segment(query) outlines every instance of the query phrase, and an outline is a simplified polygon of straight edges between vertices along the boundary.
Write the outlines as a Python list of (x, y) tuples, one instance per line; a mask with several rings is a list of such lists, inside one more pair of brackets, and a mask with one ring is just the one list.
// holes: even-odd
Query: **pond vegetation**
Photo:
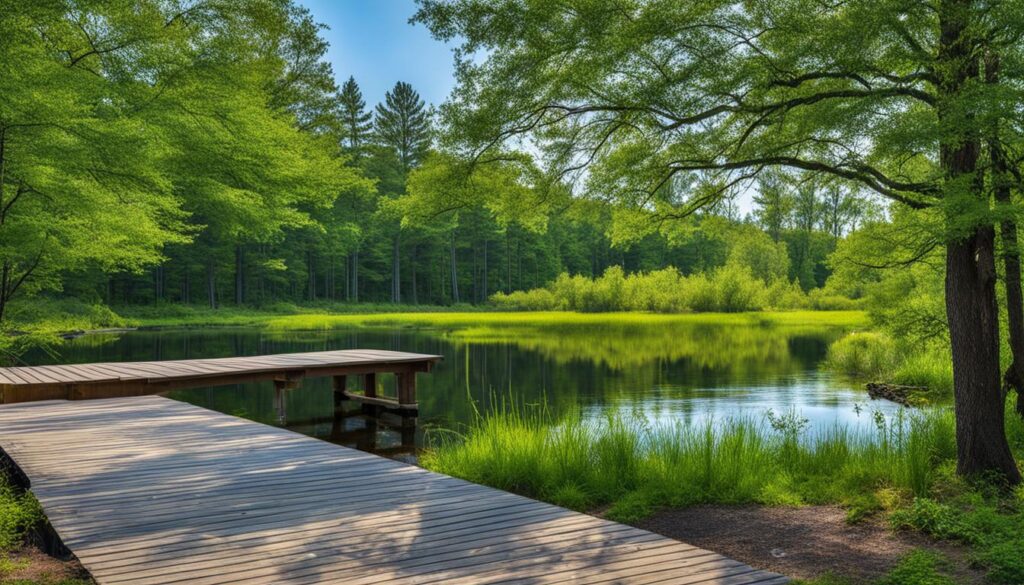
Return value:
[[(438, 432), (420, 462), (430, 469), (535, 497), (581, 511), (603, 510), (606, 516), (629, 523), (651, 514), (661, 507), (706, 503), (796, 506), (836, 502), (847, 507), (847, 521), (856, 523), (873, 514), (885, 514), (894, 529), (912, 529), (971, 545), (973, 561), (985, 568), (992, 582), (1010, 585), (1024, 582), (1024, 487), (1009, 493), (963, 480), (955, 475), (956, 451), (953, 415), (945, 409), (922, 412), (899, 411), (893, 416), (872, 412), (873, 432), (858, 432), (840, 425), (809, 431), (808, 421), (795, 412), (768, 413), (765, 418), (709, 420), (700, 425), (652, 423), (640, 414), (610, 413), (598, 420), (571, 415), (554, 418), (542, 407), (525, 407), (509, 401), (501, 408), (479, 416), (460, 432)], [(922, 583), (900, 575), (918, 576), (932, 565), (916, 555), (891, 574), (890, 583)], [(1008, 415), (1010, 440), (1018, 456), (1024, 455), (1024, 422)]]
[[(782, 505), (834, 502), (848, 506), (851, 521), (877, 512), (901, 528), (967, 544), (995, 583), (1024, 583), (1021, 474), (1024, 440), (1024, 314), (1018, 229), (1024, 185), (1019, 104), (1024, 103), (1024, 22), (1019, 1), (957, 2), (758, 0), (735, 2), (419, 0), (400, 16), (457, 52), (451, 99), (431, 105), (400, 79), (370, 107), (350, 71), (333, 71), (321, 14), (298, 1), (136, 2), (5, 2), (0, 16), (0, 100), (0, 358), (5, 364), (230, 356), (366, 345), (446, 354), (421, 394), (433, 441), (421, 461), (434, 469), (629, 521), (661, 507), (707, 502)], [(267, 386), (174, 393), (172, 397), (274, 423)], [(0, 483), (0, 562), (39, 512), (31, 497)], [(914, 412), (883, 405), (854, 411), (865, 381), (921, 387)], [(945, 584), (941, 558), (914, 553), (881, 584)], [(312, 420), (302, 432), (327, 435), (316, 417), (331, 400), (325, 381), (289, 398), (291, 409)], [(64, 333), (128, 327), (155, 329), (125, 334), (114, 331), (64, 342)]]

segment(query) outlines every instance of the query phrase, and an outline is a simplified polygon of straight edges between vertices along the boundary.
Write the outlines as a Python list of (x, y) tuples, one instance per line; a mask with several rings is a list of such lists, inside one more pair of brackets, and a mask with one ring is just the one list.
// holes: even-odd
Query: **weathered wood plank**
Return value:
[(442, 356), (379, 350), (337, 350), (333, 351), (207, 359), (30, 366), (0, 368), (0, 384), (4, 386), (3, 402), (10, 403), (61, 398), (90, 399), (153, 394), (179, 388), (225, 385), (269, 379), (295, 381), (308, 377), (365, 374), (371, 377), (378, 373), (395, 373), (403, 377), (404, 388), (414, 388), (415, 371), (428, 371)]
[[(38, 498), (57, 532), (101, 585), (385, 583), (394, 585), (441, 583), (694, 583), (726, 585), (777, 585), (786, 579), (701, 549), (646, 532), (271, 427), (155, 396), (90, 401), (53, 401), (0, 406), (0, 445), (29, 477)], [(274, 361), (279, 368), (297, 358)]]

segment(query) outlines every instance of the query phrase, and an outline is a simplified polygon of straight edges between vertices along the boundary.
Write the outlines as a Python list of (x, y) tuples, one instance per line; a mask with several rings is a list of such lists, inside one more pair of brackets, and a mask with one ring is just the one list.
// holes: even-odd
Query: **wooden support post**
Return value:
[(334, 406), (336, 411), (340, 409), (345, 399), (344, 393), (346, 388), (347, 378), (345, 375), (338, 375), (333, 377), (332, 383), (333, 387), (333, 396)]
[(372, 397), (377, 397), (377, 390), (376, 373), (371, 372), (371, 373), (364, 374), (363, 378), (364, 388), (364, 396), (374, 398)]
[(286, 391), (289, 386), (289, 382), (282, 380), (274, 380), (275, 400), (274, 404), (276, 413), (278, 418), (278, 423), (282, 425), (286, 424), (287, 419), (286, 404)]
[(416, 404), (416, 380), (414, 372), (401, 372), (396, 374), (397, 382), (397, 399), (400, 406), (411, 406)]

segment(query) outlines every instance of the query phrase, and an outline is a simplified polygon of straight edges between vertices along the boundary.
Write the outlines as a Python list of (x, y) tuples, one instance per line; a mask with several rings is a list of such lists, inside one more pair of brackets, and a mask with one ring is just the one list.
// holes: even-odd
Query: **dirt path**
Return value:
[(943, 543), (938, 543), (921, 535), (909, 533), (894, 533), (880, 520), (869, 520), (853, 525), (845, 523), (845, 510), (837, 506), (776, 507), (746, 506), (700, 506), (664, 510), (637, 524), (642, 528), (726, 555), (742, 562), (797, 578), (813, 578), (830, 572), (860, 581), (869, 581), (882, 575), (896, 565), (900, 558), (917, 547), (940, 551), (954, 562), (954, 577), (958, 583), (983, 583), (982, 573), (968, 568), (965, 548)]

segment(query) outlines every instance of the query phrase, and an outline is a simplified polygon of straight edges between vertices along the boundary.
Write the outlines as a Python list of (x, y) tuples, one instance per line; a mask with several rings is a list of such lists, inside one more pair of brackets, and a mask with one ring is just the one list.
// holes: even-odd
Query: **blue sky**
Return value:
[(385, 92), (393, 87), (397, 81), (404, 81), (413, 85), (427, 103), (437, 105), (444, 101), (454, 85), (451, 48), (434, 40), (422, 25), (409, 25), (408, 20), (416, 11), (414, 0), (300, 0), (312, 13), (316, 21), (330, 27), (323, 34), (330, 44), (328, 59), (332, 64), (339, 86), (350, 76), (354, 76), (362, 91), (369, 108), (383, 99)]

